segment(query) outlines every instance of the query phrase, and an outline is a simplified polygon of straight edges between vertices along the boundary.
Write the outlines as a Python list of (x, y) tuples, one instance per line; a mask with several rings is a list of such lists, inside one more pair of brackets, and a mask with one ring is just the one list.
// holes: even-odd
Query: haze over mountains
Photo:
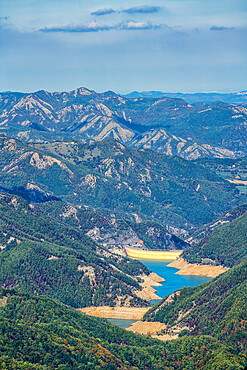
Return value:
[(247, 102), (247, 91), (243, 91), (234, 93), (224, 93), (210, 92), (188, 93), (173, 93), (157, 91), (142, 91), (144, 92), (133, 91), (133, 92), (123, 95), (124, 97), (133, 98), (147, 97), (154, 98), (168, 97), (173, 98), (180, 98), (185, 100), (189, 103), (202, 102), (209, 102), (220, 101), (231, 104), (242, 104)]
[(201, 157), (233, 158), (247, 154), (246, 142), (247, 138), (247, 109), (245, 104), (231, 104), (220, 102), (198, 102), (191, 104), (180, 98), (171, 98), (163, 96), (159, 98), (125, 98), (110, 91), (100, 94), (85, 88), (81, 88), (70, 92), (50, 93), (43, 91), (28, 94), (7, 92), (0, 94), (0, 128), (2, 133), (29, 141), (45, 141), (68, 140), (76, 139), (82, 141), (96, 140), (100, 141), (107, 138), (114, 138), (131, 147), (152, 149), (170, 155), (178, 155), (187, 159), (195, 159)]

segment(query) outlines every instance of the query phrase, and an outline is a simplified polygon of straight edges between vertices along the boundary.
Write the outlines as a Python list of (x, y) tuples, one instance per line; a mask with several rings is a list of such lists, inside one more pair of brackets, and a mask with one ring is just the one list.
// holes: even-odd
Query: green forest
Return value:
[(0, 351), (1, 369), (55, 369), (82, 369), (93, 370), (108, 369), (112, 370), (117, 369), (149, 370), (164, 369), (170, 370), (181, 369), (195, 369), (220, 370), (225, 369), (238, 370), (243, 369), (245, 358), (241, 353), (236, 353), (232, 347), (223, 344), (210, 336), (184, 337), (174, 341), (164, 343), (146, 336), (136, 335), (111, 324), (106, 320), (87, 316), (52, 300), (45, 297), (38, 297), (25, 293), (21, 294), (14, 290), (6, 290), (2, 289), (0, 293)]
[(189, 263), (201, 263), (204, 259), (208, 259), (216, 264), (231, 267), (238, 264), (245, 258), (247, 258), (247, 213), (246, 211), (241, 215), (229, 223), (223, 225), (207, 235), (198, 243), (192, 246), (187, 250), (183, 252), (183, 256)]
[[(37, 294), (45, 294), (73, 307), (83, 307), (93, 305), (107, 305), (114, 306), (120, 296), (123, 304), (129, 296), (134, 305), (148, 305), (147, 301), (137, 298), (135, 291), (141, 288), (136, 277), (144, 273), (149, 274), (149, 270), (140, 262), (111, 254), (103, 249), (83, 233), (77, 229), (56, 222), (52, 219), (42, 217), (36, 214), (26, 201), (14, 196), (2, 195), (0, 199), (0, 223), (1, 227), (0, 238), (1, 245), (6, 246), (0, 253), (0, 285), (9, 289), (17, 286), (22, 290)], [(88, 271), (94, 271), (90, 282)]]

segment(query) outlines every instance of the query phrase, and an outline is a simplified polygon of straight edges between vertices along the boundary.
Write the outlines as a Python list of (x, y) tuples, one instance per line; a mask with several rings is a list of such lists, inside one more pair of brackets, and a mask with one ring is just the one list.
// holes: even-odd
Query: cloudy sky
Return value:
[(70, 90), (82, 86), (99, 91), (113, 90), (117, 92), (124, 92), (150, 90), (159, 90), (167, 92), (225, 91), (236, 91), (247, 90), (247, 0), (121, 0), (27, 0), (0, 0), (0, 91), (35, 91), (41, 89), (52, 91)]

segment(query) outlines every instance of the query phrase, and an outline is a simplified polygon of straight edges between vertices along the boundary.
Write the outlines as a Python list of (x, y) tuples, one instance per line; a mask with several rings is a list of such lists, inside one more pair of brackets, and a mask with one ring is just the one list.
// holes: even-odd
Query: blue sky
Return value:
[(0, 9), (0, 91), (32, 91), (43, 89), (50, 91), (70, 90), (82, 86), (99, 91), (113, 90), (117, 92), (128, 92), (134, 90), (159, 90), (168, 92), (225, 91), (236, 91), (247, 90), (247, 0), (156, 0), (126, 0), (122, 1), (100, 0), (1, 0)]

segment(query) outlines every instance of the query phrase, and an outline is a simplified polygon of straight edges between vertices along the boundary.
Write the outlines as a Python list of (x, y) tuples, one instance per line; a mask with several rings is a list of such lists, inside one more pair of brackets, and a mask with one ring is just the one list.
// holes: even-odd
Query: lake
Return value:
[[(167, 265), (173, 261), (149, 260), (145, 259), (141, 260), (138, 260), (143, 263), (147, 268), (161, 277), (163, 277), (165, 280), (160, 287), (154, 287), (157, 291), (157, 295), (163, 298), (166, 296), (183, 287), (193, 287), (203, 283), (211, 280), (212, 278), (204, 276), (184, 275), (178, 275), (174, 274), (179, 270), (175, 268), (167, 267)], [(110, 319), (109, 320), (110, 322), (120, 327), (125, 328), (130, 327), (132, 323), (136, 322), (136, 320), (111, 319)], [(153, 304), (157, 303), (158, 300), (150, 302)]]
[[(183, 287), (193, 287), (203, 283), (213, 279), (205, 276), (185, 275), (175, 275), (178, 269), (166, 266), (173, 261), (148, 260), (144, 260), (140, 260), (147, 268), (161, 277), (165, 278), (165, 282), (162, 282), (162, 287), (154, 287), (157, 291), (157, 295), (163, 298), (166, 296)], [(152, 302), (157, 303), (158, 301)]]

